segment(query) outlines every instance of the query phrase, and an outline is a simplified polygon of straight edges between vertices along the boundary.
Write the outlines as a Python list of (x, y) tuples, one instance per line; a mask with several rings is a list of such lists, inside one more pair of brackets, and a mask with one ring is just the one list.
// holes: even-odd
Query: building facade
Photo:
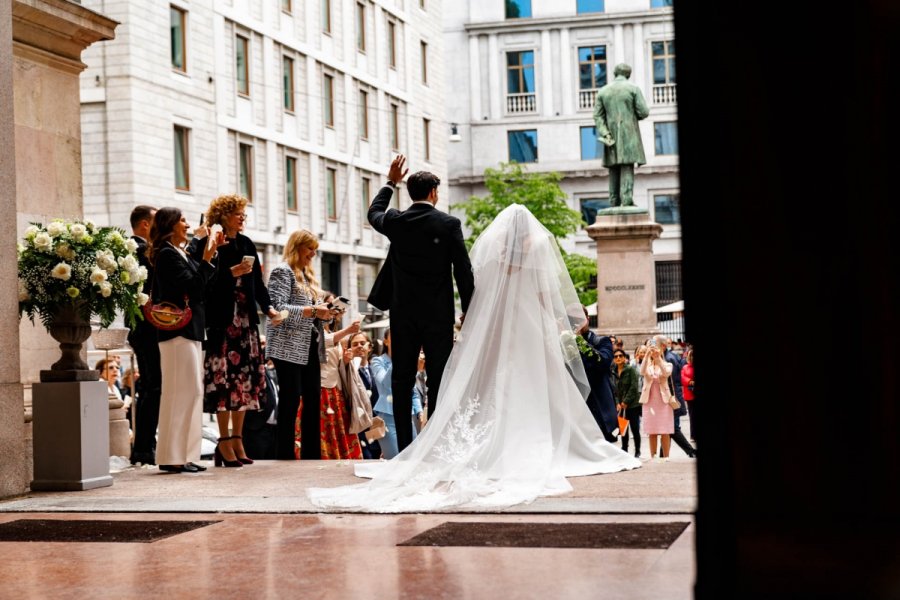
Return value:
[[(383, 183), (392, 155), (405, 153), (413, 170), (430, 170), (446, 179), (446, 142), (449, 131), (443, 124), (444, 102), (440, 5), (430, 0), (171, 0), (167, 2), (135, 2), (128, 0), (83, 0), (84, 7), (100, 10), (120, 22), (116, 41), (84, 52), (87, 68), (81, 78), (85, 215), (99, 223), (128, 227), (129, 212), (138, 204), (181, 207), (193, 227), (214, 197), (235, 192), (250, 199), (245, 233), (256, 242), (265, 269), (278, 263), (289, 233), (301, 228), (317, 233), (320, 244), (316, 267), (324, 288), (350, 298), (361, 313), (370, 308), (364, 300), (386, 251), (386, 240), (369, 226), (366, 217), (367, 204)], [(402, 209), (410, 200), (404, 192), (396, 201)]]
[[(634, 201), (663, 226), (663, 234), (652, 246), (656, 262), (658, 307), (682, 299), (676, 101), (675, 42), (671, 0), (471, 0), (445, 6), (444, 35), (448, 74), (455, 92), (447, 97), (447, 118), (456, 134), (449, 153), (451, 204), (486, 194), (483, 182), (484, 169), (510, 160), (525, 164), (532, 171), (555, 171), (563, 174), (562, 186), (573, 209), (581, 212), (586, 224), (593, 223), (597, 211), (608, 206), (608, 171), (602, 167), (603, 144), (597, 142), (592, 113), (597, 90), (613, 78), (614, 65), (625, 62), (634, 68), (630, 81), (641, 87), (650, 109), (650, 116), (640, 123), (647, 163), (635, 170)], [(582, 231), (566, 240), (566, 250), (596, 257), (595, 243)]]

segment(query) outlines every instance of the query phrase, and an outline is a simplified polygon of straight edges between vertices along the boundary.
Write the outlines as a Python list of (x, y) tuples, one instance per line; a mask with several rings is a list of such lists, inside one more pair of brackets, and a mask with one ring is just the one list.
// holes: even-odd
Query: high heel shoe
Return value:
[(229, 460), (224, 457), (219, 447), (222, 442), (230, 440), (230, 437), (225, 437), (219, 439), (216, 447), (214, 451), (214, 465), (217, 467), (223, 466), (228, 467), (242, 467), (243, 463), (238, 460)]
[[(247, 456), (243, 457), (237, 456), (236, 451), (235, 453), (237, 460), (246, 465), (252, 464), (255, 462)], [(242, 436), (237, 435), (235, 436), (231, 436), (231, 440), (232, 439), (242, 440)]]

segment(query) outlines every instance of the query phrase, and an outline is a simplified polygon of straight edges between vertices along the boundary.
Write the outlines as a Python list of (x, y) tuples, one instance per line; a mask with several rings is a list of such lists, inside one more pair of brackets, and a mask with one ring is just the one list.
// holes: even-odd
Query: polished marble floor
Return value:
[[(153, 468), (130, 468), (113, 474), (113, 486), (80, 492), (34, 492), (0, 501), (0, 524), (20, 519), (217, 520), (221, 522), (150, 543), (62, 542), (0, 542), (0, 600), (45, 599), (263, 599), (360, 600), (417, 599), (535, 599), (686, 600), (692, 597), (695, 577), (693, 513), (696, 507), (696, 472), (693, 460), (674, 454), (671, 463), (645, 463), (639, 470), (570, 479), (573, 491), (492, 513), (444, 513), (391, 515), (320, 513), (307, 501), (306, 489), (358, 482), (348, 461), (261, 461), (241, 469), (212, 468), (200, 474), (164, 474)], [(446, 522), (585, 523), (656, 523), (677, 521), (692, 523), (666, 550), (445, 547), (413, 547), (396, 545)]]
[[(220, 520), (214, 524), (150, 543), (46, 542), (0, 542), (0, 598), (20, 599), (147, 598), (177, 599), (280, 598), (327, 599), (569, 599), (623, 599), (664, 598), (668, 600), (691, 599), (694, 578), (693, 519), (690, 515), (639, 514), (619, 515), (511, 514), (475, 515), (470, 514), (392, 515), (164, 513), (36, 513), (0, 512), (0, 523), (27, 518), (159, 520)], [(573, 523), (607, 523), (688, 521), (692, 523), (667, 550), (433, 547), (400, 547), (396, 545), (443, 522), (484, 521), (498, 522)]]

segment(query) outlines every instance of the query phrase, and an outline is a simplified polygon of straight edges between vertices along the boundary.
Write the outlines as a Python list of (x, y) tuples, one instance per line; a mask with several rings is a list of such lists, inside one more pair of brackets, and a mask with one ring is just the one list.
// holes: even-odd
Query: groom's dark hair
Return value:
[(439, 178), (432, 173), (425, 171), (419, 171), (408, 177), (406, 187), (410, 196), (413, 201), (425, 200), (431, 192), (431, 190), (438, 187), (441, 182)]

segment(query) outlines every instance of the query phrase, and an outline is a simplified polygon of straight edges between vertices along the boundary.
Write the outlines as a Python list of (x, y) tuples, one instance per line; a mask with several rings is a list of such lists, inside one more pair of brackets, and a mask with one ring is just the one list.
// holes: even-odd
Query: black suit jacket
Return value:
[[(205, 303), (207, 335), (211, 344), (220, 344), (224, 339), (224, 330), (231, 325), (234, 318), (235, 303), (234, 292), (237, 281), (240, 279), (242, 288), (251, 300), (255, 301), (264, 312), (272, 305), (268, 290), (263, 282), (260, 261), (256, 247), (249, 237), (239, 233), (235, 238), (219, 248), (213, 262), (216, 269), (216, 277), (208, 289)], [(231, 267), (238, 265), (245, 256), (256, 256), (252, 272), (236, 279), (230, 272)], [(188, 248), (188, 253), (198, 262), (202, 261), (203, 250), (207, 241), (205, 237), (193, 239)], [(255, 328), (259, 323), (257, 311), (251, 309), (249, 316), (251, 326)]]
[(188, 304), (192, 311), (192, 319), (186, 327), (173, 331), (158, 330), (158, 338), (160, 342), (170, 340), (180, 336), (197, 341), (204, 341), (205, 317), (204, 295), (209, 284), (215, 279), (216, 271), (210, 263), (203, 261), (199, 263), (190, 257), (184, 258), (178, 250), (170, 244), (166, 244), (159, 252), (156, 258), (155, 281), (152, 301), (168, 301), (180, 307), (184, 307), (184, 296), (188, 295)]
[[(154, 270), (146, 256), (147, 245), (147, 241), (143, 238), (139, 236), (132, 236), (132, 240), (136, 242), (138, 246), (135, 253), (137, 257), (139, 264), (147, 269), (148, 276), (143, 285), (142, 292), (149, 295), (152, 287)], [(157, 332), (156, 328), (145, 320), (137, 319), (136, 327), (129, 332), (128, 339), (132, 347), (137, 347), (139, 339), (148, 340), (156, 340)]]
[(385, 185), (379, 191), (368, 210), (368, 220), (376, 230), (389, 238), (391, 245), (387, 259), (370, 293), (368, 301), (375, 306), (417, 320), (452, 323), (455, 319), (453, 284), (455, 278), (460, 297), (462, 310), (466, 313), (474, 288), (474, 279), (459, 220), (427, 203), (414, 204), (402, 212), (395, 209), (387, 209), (394, 189)]

